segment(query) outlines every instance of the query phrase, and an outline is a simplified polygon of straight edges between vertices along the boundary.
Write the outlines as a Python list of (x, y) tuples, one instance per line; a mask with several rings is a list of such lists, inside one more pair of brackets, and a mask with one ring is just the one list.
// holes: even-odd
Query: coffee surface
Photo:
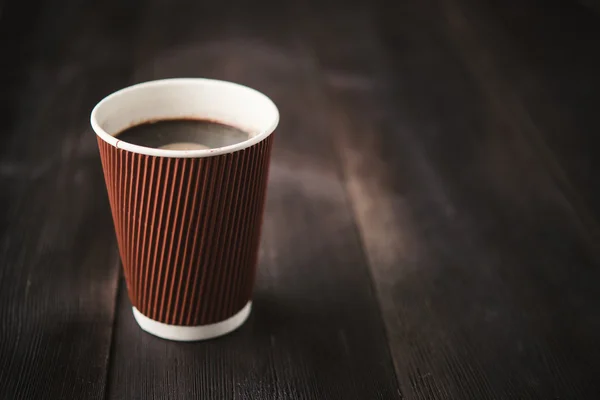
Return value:
[(161, 120), (144, 123), (128, 128), (116, 135), (118, 139), (129, 143), (146, 147), (162, 149), (183, 150), (209, 149), (227, 146), (239, 143), (249, 139), (249, 134), (237, 128), (209, 120), (189, 119), (176, 119), (172, 120)]

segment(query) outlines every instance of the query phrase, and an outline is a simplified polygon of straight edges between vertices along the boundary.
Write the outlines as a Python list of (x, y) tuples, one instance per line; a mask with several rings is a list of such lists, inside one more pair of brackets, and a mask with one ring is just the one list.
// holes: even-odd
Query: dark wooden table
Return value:
[[(47, 0), (24, 2), (0, 1), (0, 131), (2, 135), (0, 174), (0, 399), (600, 399), (600, 203), (598, 150), (593, 140), (600, 131), (600, 14), (586, 1), (415, 0), (333, 1)], [(189, 344), (168, 342), (143, 333), (135, 323), (123, 282), (95, 138), (87, 122), (90, 110), (105, 94), (138, 81), (178, 76), (203, 76), (237, 81), (265, 92), (280, 106), (282, 120), (276, 137), (253, 315), (239, 331), (217, 340)]]

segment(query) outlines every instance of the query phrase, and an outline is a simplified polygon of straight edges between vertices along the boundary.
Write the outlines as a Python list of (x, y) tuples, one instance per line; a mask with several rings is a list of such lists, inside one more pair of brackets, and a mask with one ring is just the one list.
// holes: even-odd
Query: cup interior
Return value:
[[(205, 157), (234, 152), (248, 147), (263, 140), (273, 132), (279, 122), (279, 114), (276, 106), (267, 96), (249, 87), (230, 82), (200, 78), (180, 78), (152, 81), (131, 86), (109, 95), (96, 105), (91, 114), (91, 124), (97, 136), (113, 146), (137, 153), (165, 157)], [(120, 140), (116, 136), (130, 127), (151, 121), (170, 120), (189, 119), (209, 120), (234, 127), (248, 133), (248, 139), (232, 145), (208, 149), (202, 148), (181, 150), (177, 148), (156, 148), (140, 146)]]

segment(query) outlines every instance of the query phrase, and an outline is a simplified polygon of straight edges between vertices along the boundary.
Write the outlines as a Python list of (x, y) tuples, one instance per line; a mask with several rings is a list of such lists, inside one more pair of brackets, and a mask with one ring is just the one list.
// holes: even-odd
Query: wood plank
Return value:
[(13, 1), (5, 4), (0, 22), (2, 55), (2, 105), (0, 121), (3, 138), (0, 166), (0, 318), (0, 399), (104, 398), (104, 393), (118, 279), (118, 262), (95, 138), (89, 127), (89, 112), (97, 100), (129, 79), (131, 43), (124, 39), (133, 25), (112, 23), (119, 18), (133, 24), (135, 20), (134, 3), (104, 2), (100, 5), (73, 1), (62, 2), (60, 8), (51, 2), (18, 3)]
[[(390, 13), (391, 2), (376, 7), (364, 6), (342, 12), (325, 13), (316, 5), (309, 5), (302, 11), (310, 16), (305, 30), (318, 57), (324, 72), (320, 79), (328, 85), (336, 129), (332, 129), (380, 301), (401, 389), (406, 399), (594, 398), (600, 389), (594, 378), (599, 368), (598, 337), (600, 322), (595, 284), (600, 274), (593, 233), (573, 210), (580, 210), (565, 193), (538, 142), (530, 140), (531, 132), (524, 114), (509, 114), (514, 98), (523, 99), (520, 83), (505, 68), (507, 53), (487, 53), (495, 70), (482, 75), (478, 69), (481, 53), (461, 48), (465, 40), (482, 40), (481, 27), (494, 23), (492, 9), (474, 27), (468, 19), (459, 21), (471, 29), (467, 37), (453, 36), (448, 14), (458, 5), (432, 1), (394, 3), (396, 13)], [(584, 97), (563, 101), (545, 96), (546, 111), (574, 112)], [(531, 12), (527, 24), (542, 33), (549, 22)], [(530, 65), (511, 59), (509, 65), (535, 75)], [(502, 89), (502, 96), (488, 90), (490, 81)], [(479, 49), (494, 48), (493, 43), (482, 41)], [(526, 103), (525, 112), (533, 113), (531, 103)], [(574, 124), (562, 133), (582, 128)], [(584, 147), (568, 151), (588, 153)], [(544, 125), (558, 116), (551, 115)]]
[(136, 326), (123, 285), (121, 289), (109, 381), (109, 397), (114, 399), (143, 398), (190, 398), (371, 399), (400, 398), (379, 311), (366, 267), (366, 263), (331, 142), (331, 127), (321, 96), (310, 83), (310, 61), (297, 48), (292, 13), (277, 2), (272, 4), (238, 3), (226, 6), (154, 2), (147, 10), (136, 57), (136, 81), (175, 76), (206, 76), (237, 81), (264, 91), (280, 106), (282, 118), (275, 141), (258, 276), (252, 315), (239, 331), (217, 340), (186, 344), (164, 341), (144, 333)]
[(497, 112), (508, 114), (505, 118), (513, 121), (512, 126), (537, 152), (538, 161), (543, 164), (572, 209), (573, 216), (592, 246), (600, 239), (600, 189), (594, 180), (600, 169), (600, 160), (595, 159), (592, 133), (600, 129), (600, 122), (595, 116), (595, 106), (600, 100), (600, 79), (596, 77), (600, 64), (591, 51), (600, 43), (600, 17), (581, 9), (575, 5), (564, 6), (553, 1), (547, 3), (543, 15), (538, 14), (539, 1), (530, 0), (517, 6), (503, 3), (487, 6), (468, 0), (444, 0), (441, 7), (446, 21), (445, 30), (466, 67)]

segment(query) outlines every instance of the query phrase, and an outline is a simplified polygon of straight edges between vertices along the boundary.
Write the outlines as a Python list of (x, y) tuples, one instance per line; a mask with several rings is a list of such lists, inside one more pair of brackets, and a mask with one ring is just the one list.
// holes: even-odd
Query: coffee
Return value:
[(236, 144), (249, 139), (249, 134), (237, 128), (212, 121), (195, 119), (173, 119), (171, 120), (160, 120), (143, 123), (126, 129), (117, 135), (118, 139), (133, 144), (152, 148), (178, 150), (192, 150), (217, 148)]

